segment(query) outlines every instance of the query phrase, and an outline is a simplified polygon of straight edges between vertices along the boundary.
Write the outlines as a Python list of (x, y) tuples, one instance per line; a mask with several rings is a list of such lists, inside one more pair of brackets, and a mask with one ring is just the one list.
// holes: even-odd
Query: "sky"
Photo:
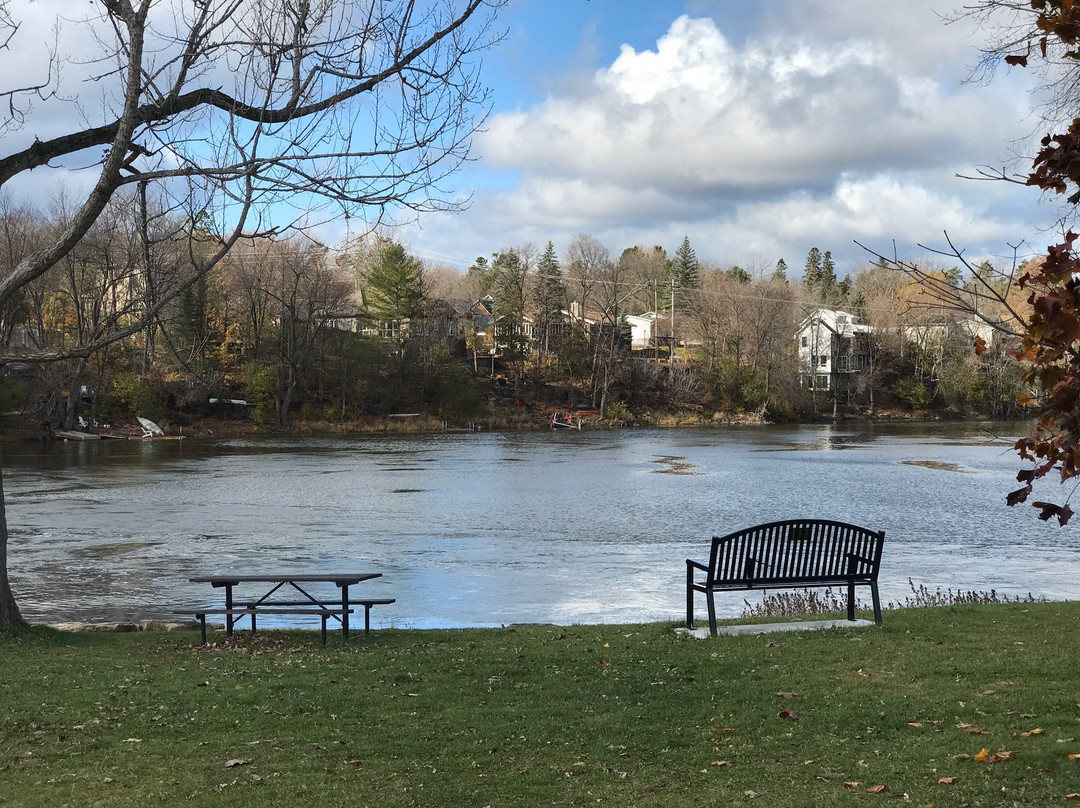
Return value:
[(793, 278), (800, 274), (810, 247), (832, 251), (841, 278), (873, 258), (854, 242), (908, 258), (934, 258), (917, 245), (946, 249), (946, 235), (970, 257), (1010, 265), (1016, 243), (1022, 255), (1038, 253), (1050, 242), (1057, 209), (1032, 190), (1012, 184), (962, 179), (982, 166), (1023, 168), (1039, 124), (1031, 110), (1035, 81), (1028, 71), (1004, 69), (989, 84), (967, 81), (983, 36), (970, 22), (944, 23), (959, 0), (757, 0), (512, 0), (500, 19), (506, 38), (485, 58), (483, 78), (493, 91), (491, 116), (473, 144), (475, 161), (453, 179), (458, 198), (472, 197), (466, 213), (426, 215), (394, 232), (414, 253), (435, 263), (465, 269), (477, 258), (512, 246), (553, 244), (562, 255), (577, 234), (591, 234), (617, 256), (626, 247), (659, 245), (673, 253), (687, 236), (699, 259), (724, 268), (735, 264), (760, 273), (783, 257)]
[[(934, 258), (918, 245), (946, 249), (946, 235), (974, 261), (989, 258), (1002, 268), (1012, 263), (1015, 244), (1022, 258), (1045, 250), (1059, 210), (1033, 190), (1011, 184), (962, 179), (984, 166), (1026, 168), (1041, 130), (1032, 110), (1036, 80), (1028, 70), (1004, 68), (990, 84), (966, 81), (985, 36), (968, 21), (946, 24), (942, 18), (969, 0), (616, 0), (509, 0), (497, 23), (506, 36), (485, 55), (481, 78), (491, 88), (491, 112), (473, 145), (472, 160), (444, 185), (449, 198), (470, 203), (464, 213), (432, 213), (402, 221), (388, 233), (429, 263), (464, 270), (480, 256), (531, 243), (539, 252), (550, 240), (561, 256), (580, 233), (597, 238), (616, 258), (625, 247), (660, 245), (672, 255), (686, 237), (705, 263), (766, 273), (782, 258), (797, 278), (812, 247), (831, 251), (841, 278), (873, 259), (858, 243), (905, 258)], [(30, 75), (41, 75), (45, 50), (37, 42), (69, 0), (20, 1), (17, 7), (28, 19), (31, 49), (7, 54)], [(71, 114), (74, 104), (41, 105), (34, 123), (15, 137), (48, 136), (69, 127), (50, 110)], [(80, 26), (67, 27), (67, 52), (93, 52), (94, 43)], [(318, 234), (331, 246), (356, 233), (339, 220)], [(10, 186), (42, 198), (43, 175), (36, 171)]]

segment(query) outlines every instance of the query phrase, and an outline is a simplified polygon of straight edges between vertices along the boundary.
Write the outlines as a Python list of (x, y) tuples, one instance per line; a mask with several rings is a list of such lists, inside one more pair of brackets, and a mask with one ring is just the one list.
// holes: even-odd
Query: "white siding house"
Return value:
[(841, 379), (849, 384), (853, 377), (861, 377), (869, 366), (869, 344), (870, 326), (858, 322), (858, 318), (844, 311), (819, 308), (810, 313), (801, 323), (796, 333), (799, 353), (800, 379), (805, 386), (818, 390), (832, 390), (841, 385)]
[(625, 319), (631, 330), (631, 349), (638, 350), (653, 347), (656, 343), (655, 339), (658, 335), (658, 325), (660, 320), (666, 319), (666, 317), (655, 312), (647, 312), (640, 315), (626, 315)]

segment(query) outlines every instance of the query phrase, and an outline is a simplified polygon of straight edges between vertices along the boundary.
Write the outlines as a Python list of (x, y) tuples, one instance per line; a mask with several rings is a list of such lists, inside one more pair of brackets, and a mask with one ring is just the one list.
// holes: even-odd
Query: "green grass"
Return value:
[[(528, 627), (498, 630), (386, 631), (321, 648), (315, 631), (270, 631), (203, 648), (193, 634), (65, 634), (39, 628), (0, 636), (0, 806), (59, 806), (395, 806), (686, 806), (690, 805), (853, 806), (888, 804), (949, 806), (1080, 805), (1064, 797), (1080, 790), (1080, 740), (1079, 603), (1037, 603), (889, 611), (883, 627), (694, 640), (676, 634), (671, 625)], [(992, 765), (973, 759), (983, 749), (1016, 753)]]

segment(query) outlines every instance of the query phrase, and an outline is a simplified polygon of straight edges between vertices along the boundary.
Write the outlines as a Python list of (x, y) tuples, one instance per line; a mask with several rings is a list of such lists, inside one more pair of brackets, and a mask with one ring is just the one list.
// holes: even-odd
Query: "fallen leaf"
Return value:
[(867, 788), (867, 792), (876, 794), (884, 792), (886, 790), (886, 786), (882, 784), (883, 785), (878, 785), (871, 787)]
[(362, 765), (362, 761), (359, 759), (350, 759), (343, 762), (347, 765)]
[(996, 695), (996, 691), (992, 690), (987, 690), (983, 691), (982, 695), (987, 696), (989, 696)]
[(1065, 795), (1064, 799), (1080, 799), (1080, 793), (1076, 792), (1070, 793)]
[(224, 765), (227, 768), (249, 765), (253, 762), (251, 759), (235, 758), (226, 761)]
[(958, 723), (956, 727), (972, 734), (979, 734), (977, 735), (989, 734), (981, 726), (964, 723)]
[(842, 785), (847, 789), (853, 789), (861, 787), (863, 784), (862, 782), (854, 781), (844, 781)]
[(733, 733), (735, 730), (732, 728), (718, 728), (714, 731), (718, 734), (722, 734)]
[(856, 678), (862, 679), (866, 679), (870, 678), (870, 674), (866, 673), (861, 670), (856, 673)]
[(938, 783), (940, 784), (951, 785), (956, 783), (959, 778), (954, 776), (955, 777), (943, 777), (939, 778)]
[(799, 720), (799, 716), (793, 710), (785, 708), (778, 713), (779, 717), (795, 721)]
[(1068, 755), (1068, 759), (1071, 760), (1075, 760), (1080, 759), (1080, 754), (1074, 753), (1072, 753)]
[(750, 799), (756, 799), (759, 795), (758, 793), (752, 790), (748, 790), (744, 792), (744, 796)]
[(920, 728), (923, 726), (922, 722), (916, 721), (912, 721), (914, 722), (907, 722), (907, 725), (911, 727)]
[(796, 697), (800, 694), (797, 692), (793, 692), (779, 691), (775, 694), (779, 697), (784, 698), (791, 698)]
[(957, 760), (967, 760), (971, 759), (971, 756), (965, 753), (962, 753), (952, 756), (952, 759)]
[(730, 761), (726, 760), (716, 760), (711, 763), (712, 766), (720, 766), (720, 767), (732, 765)]
[(1034, 729), (1020, 733), (1021, 737), (1030, 737), (1040, 735), (1044, 732), (1042, 728), (1036, 728)]
[(1014, 756), (1016, 751), (1002, 750), (990, 755), (989, 750), (984, 748), (975, 757), (976, 760), (988, 764), (992, 764), (1006, 760)]

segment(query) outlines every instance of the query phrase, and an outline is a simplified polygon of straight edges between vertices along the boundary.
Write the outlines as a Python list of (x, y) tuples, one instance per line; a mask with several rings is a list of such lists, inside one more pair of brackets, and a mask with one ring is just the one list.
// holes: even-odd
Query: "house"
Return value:
[(640, 315), (625, 315), (625, 320), (631, 331), (631, 347), (634, 351), (654, 347), (660, 343), (666, 344), (666, 339), (661, 333), (660, 321), (667, 320), (666, 316), (651, 311)]
[(819, 308), (810, 313), (801, 323), (796, 333), (798, 344), (801, 383), (814, 390), (830, 390), (849, 389), (860, 384), (870, 361), (870, 326), (859, 322), (857, 317), (844, 311)]

